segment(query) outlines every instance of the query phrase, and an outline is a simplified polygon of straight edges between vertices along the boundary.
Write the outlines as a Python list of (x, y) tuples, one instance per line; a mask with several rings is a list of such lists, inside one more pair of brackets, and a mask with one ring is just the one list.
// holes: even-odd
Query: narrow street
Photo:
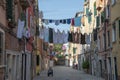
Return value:
[(40, 76), (35, 77), (34, 80), (105, 80), (97, 77), (92, 76), (81, 71), (76, 70), (69, 67), (61, 66), (57, 66), (53, 68), (54, 72), (53, 78), (52, 76), (48, 77), (47, 74), (47, 70), (41, 72)]

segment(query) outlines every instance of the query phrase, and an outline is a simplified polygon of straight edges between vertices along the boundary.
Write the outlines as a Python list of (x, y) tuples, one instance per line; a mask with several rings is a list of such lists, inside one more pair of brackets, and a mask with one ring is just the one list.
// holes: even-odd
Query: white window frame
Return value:
[(110, 5), (107, 5), (106, 8), (106, 18), (108, 19), (110, 16)]
[(3, 47), (2, 50), (3, 50), (1, 54), (0, 52), (0, 55), (2, 55), (0, 61), (0, 67), (4, 65), (5, 57), (5, 53), (4, 55), (5, 49), (5, 35), (4, 31), (0, 28), (0, 33), (2, 33), (2, 38), (3, 36), (2, 40), (3, 38), (2, 44), (3, 42), (2, 47)]
[(111, 2), (113, 6), (116, 2), (116, 0), (110, 0), (113, 2)]
[(98, 50), (100, 50), (100, 35), (98, 38)]
[[(115, 42), (116, 41), (116, 23), (113, 23), (112, 28), (112, 42)], [(115, 27), (115, 30), (114, 28)], [(114, 25), (115, 25), (115, 26), (114, 26)]]
[(105, 36), (103, 32), (103, 36), (102, 34), (103, 38), (102, 43), (103, 49), (104, 51), (105, 47)]

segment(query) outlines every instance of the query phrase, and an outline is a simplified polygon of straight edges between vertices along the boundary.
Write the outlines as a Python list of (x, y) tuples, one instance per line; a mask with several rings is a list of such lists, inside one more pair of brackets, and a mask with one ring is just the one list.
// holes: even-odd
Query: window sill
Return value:
[(5, 65), (0, 65), (0, 68), (5, 68), (7, 66)]
[(116, 40), (111, 43), (115, 44), (116, 42)]
[(113, 4), (111, 2), (112, 7), (114, 7), (116, 3), (115, 1)]

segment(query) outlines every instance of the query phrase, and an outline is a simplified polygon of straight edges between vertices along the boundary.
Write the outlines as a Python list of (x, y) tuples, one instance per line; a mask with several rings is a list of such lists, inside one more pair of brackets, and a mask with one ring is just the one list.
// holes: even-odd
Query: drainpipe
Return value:
[(23, 69), (23, 75), (24, 73), (23, 77), (24, 76), (23, 80), (26, 80), (26, 55), (27, 57), (26, 52), (26, 38), (24, 36), (24, 49), (23, 58), (24, 62)]

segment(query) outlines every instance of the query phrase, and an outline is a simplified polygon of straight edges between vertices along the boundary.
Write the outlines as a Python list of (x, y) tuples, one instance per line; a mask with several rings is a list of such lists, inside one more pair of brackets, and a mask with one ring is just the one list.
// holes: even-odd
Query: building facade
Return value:
[(112, 33), (112, 56), (110, 57), (111, 65), (112, 63), (111, 67), (113, 67), (112, 72), (112, 76), (113, 80), (119, 80), (120, 78), (120, 72), (119, 65), (120, 67), (119, 58), (120, 60), (119, 56), (120, 58), (119, 47), (120, 33), (119, 35), (120, 31), (120, 13), (119, 15), (120, 10), (119, 12), (120, 4), (119, 6), (120, 0), (112, 0), (111, 3), (111, 9), (110, 14), (111, 12), (110, 21), (110, 26), (112, 31), (111, 35)]

